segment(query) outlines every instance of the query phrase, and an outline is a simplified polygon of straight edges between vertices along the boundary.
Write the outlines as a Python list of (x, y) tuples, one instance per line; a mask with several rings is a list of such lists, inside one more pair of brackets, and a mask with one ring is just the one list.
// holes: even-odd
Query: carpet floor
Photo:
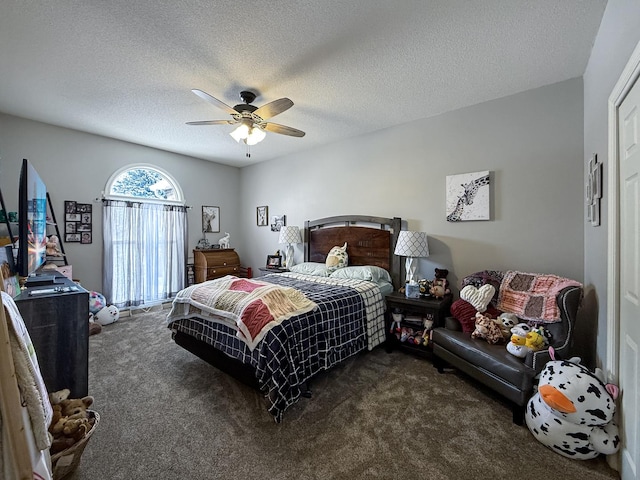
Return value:
[(96, 399), (93, 407), (100, 415), (100, 421), (83, 454), (79, 466), (68, 480), (131, 479), (297, 479), (508, 479), (561, 478), (565, 480), (618, 479), (603, 457), (588, 461), (567, 460), (536, 441), (527, 428), (512, 424), (510, 406), (500, 398), (455, 370), (439, 374), (429, 361), (400, 352), (386, 353), (382, 347), (353, 357), (343, 364), (318, 376), (311, 384), (313, 397), (301, 399), (285, 413), (283, 423), (275, 424), (260, 393), (231, 378), (175, 344), (165, 323), (166, 310), (126, 316), (90, 338), (89, 392)]

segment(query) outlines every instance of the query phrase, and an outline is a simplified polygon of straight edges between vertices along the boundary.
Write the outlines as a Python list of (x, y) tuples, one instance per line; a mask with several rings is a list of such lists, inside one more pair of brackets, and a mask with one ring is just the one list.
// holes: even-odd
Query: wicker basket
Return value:
[(80, 462), (82, 454), (88, 442), (98, 425), (100, 418), (99, 414), (92, 410), (87, 410), (90, 419), (94, 417), (95, 421), (92, 427), (81, 440), (70, 447), (51, 456), (53, 475), (53, 480), (61, 480), (74, 471), (78, 466)]

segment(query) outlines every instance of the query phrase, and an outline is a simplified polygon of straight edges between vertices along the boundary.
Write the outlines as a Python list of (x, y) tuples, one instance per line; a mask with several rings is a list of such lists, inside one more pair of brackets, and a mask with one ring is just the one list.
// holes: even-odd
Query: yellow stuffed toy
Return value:
[(542, 333), (537, 330), (533, 330), (526, 334), (525, 346), (532, 351), (537, 351), (541, 349), (545, 346), (545, 338)]

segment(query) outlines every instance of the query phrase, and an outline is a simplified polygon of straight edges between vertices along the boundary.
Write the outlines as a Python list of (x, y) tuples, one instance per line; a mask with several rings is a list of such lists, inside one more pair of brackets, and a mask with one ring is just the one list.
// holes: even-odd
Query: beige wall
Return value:
[[(524, 271), (554, 273), (583, 281), (583, 194), (582, 79), (574, 79), (560, 83), (367, 135), (266, 163), (243, 168), (241, 174), (241, 208), (245, 256), (243, 260), (255, 267), (264, 265), (266, 256), (278, 249), (277, 234), (255, 224), (255, 207), (268, 204), (270, 214), (287, 214), (287, 224), (303, 226), (305, 220), (341, 214), (356, 214), (380, 216), (401, 216), (408, 224), (408, 229), (425, 231), (429, 234), (430, 258), (421, 260), (420, 273), (431, 279), (435, 267), (450, 269), (450, 282), (456, 284), (465, 275), (481, 269), (516, 269)], [(484, 170), (492, 171), (492, 221), (450, 223), (445, 220), (445, 180), (447, 175)], [(296, 262), (302, 261), (302, 248), (296, 248)]]
[[(45, 182), (50, 193), (58, 222), (62, 219), (64, 200), (71, 200), (93, 204), (93, 244), (64, 243), (64, 248), (73, 267), (73, 275), (89, 290), (102, 291), (102, 210), (100, 201), (95, 201), (101, 194), (109, 177), (121, 167), (136, 163), (146, 163), (158, 166), (173, 176), (182, 187), (187, 204), (193, 206), (188, 215), (189, 227), (189, 244), (194, 247), (201, 235), (201, 205), (219, 206), (221, 211), (221, 231), (230, 233), (233, 246), (240, 235), (238, 199), (240, 174), (238, 169), (155, 149), (6, 115), (0, 113), (0, 185), (8, 211), (17, 210), (17, 187), (22, 159), (28, 158)], [(210, 241), (217, 241), (224, 233), (207, 235)], [(61, 233), (65, 230), (61, 224)]]

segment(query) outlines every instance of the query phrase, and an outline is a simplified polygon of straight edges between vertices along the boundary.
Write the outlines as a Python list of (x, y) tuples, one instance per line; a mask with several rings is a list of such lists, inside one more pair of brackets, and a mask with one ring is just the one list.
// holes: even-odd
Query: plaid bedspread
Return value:
[(365, 349), (371, 349), (384, 342), (384, 300), (377, 285), (367, 281), (336, 279), (289, 273), (265, 275), (260, 280), (300, 290), (318, 307), (312, 311), (294, 316), (271, 328), (252, 351), (242, 339), (237, 336), (237, 329), (225, 318), (172, 318), (169, 322), (169, 328), (181, 331), (212, 345), (232, 357), (255, 368), (257, 380), (267, 400), (269, 412), (280, 422), (286, 409), (297, 401), (301, 394), (303, 384), (318, 372), (328, 369)]

